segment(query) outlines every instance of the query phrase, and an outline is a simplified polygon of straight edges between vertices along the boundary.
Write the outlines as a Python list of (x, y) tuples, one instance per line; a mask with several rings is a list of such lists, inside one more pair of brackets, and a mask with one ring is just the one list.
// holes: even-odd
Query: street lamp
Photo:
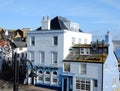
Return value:
[(14, 78), (13, 91), (18, 91), (19, 78), (19, 70), (18, 72), (19, 68), (18, 70), (19, 67), (18, 66), (19, 62), (17, 60), (17, 54), (16, 53), (12, 55), (14, 55), (13, 63), (14, 65)]

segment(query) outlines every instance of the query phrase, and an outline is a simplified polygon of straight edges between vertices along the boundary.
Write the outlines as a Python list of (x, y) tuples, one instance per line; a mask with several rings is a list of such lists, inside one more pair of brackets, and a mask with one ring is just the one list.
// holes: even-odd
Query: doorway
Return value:
[(68, 78), (64, 79), (64, 91), (67, 91), (67, 79)]

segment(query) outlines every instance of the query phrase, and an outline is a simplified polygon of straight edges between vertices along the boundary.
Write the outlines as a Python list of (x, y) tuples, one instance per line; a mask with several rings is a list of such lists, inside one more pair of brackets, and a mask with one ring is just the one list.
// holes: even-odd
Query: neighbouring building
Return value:
[(117, 58), (115, 55), (113, 51), (113, 45), (111, 36), (108, 31), (108, 33), (105, 37), (105, 41), (99, 42), (98, 41), (90, 44), (76, 44), (73, 46), (71, 51), (63, 61), (64, 63), (63, 65), (64, 71), (62, 74), (62, 91), (115, 91), (119, 86), (119, 79), (118, 62)]
[(54, 18), (51, 21), (49, 17), (45, 18), (44, 16), (41, 23), (41, 27), (33, 31), (28, 32), (27, 35), (27, 57), (33, 64), (35, 71), (35, 72), (38, 76), (34, 79), (34, 81), (29, 77), (28, 81), (29, 85), (31, 83), (33, 83), (38, 86), (50, 87), (55, 88), (61, 88), (62, 84), (62, 81), (61, 74), (63, 71), (63, 60), (68, 54), (74, 44), (90, 44), (92, 39), (92, 35), (84, 32), (80, 30), (79, 25), (79, 24), (69, 21), (68, 19), (63, 17), (58, 16)]
[(7, 62), (8, 65), (8, 62), (11, 66), (12, 65), (13, 57), (12, 59), (13, 53), (15, 53), (16, 51), (17, 55), (17, 61), (18, 59), (21, 64), (22, 59), (27, 59), (27, 44), (26, 42), (27, 32), (31, 30), (30, 28), (17, 29), (17, 30), (4, 29), (0, 28), (0, 68), (2, 71), (2, 64), (3, 66), (4, 62)]

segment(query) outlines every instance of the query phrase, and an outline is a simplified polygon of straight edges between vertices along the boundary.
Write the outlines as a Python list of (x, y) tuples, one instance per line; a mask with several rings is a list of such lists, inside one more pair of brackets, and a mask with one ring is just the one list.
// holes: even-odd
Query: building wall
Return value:
[[(88, 79), (93, 80), (97, 80), (98, 84), (97, 82), (98, 86), (97, 84), (98, 87), (97, 88), (93, 88), (93, 91), (103, 91), (101, 90), (102, 82), (101, 84), (102, 78), (102, 74), (101, 76), (102, 72), (102, 64), (96, 63), (86, 63), (87, 64), (86, 68), (87, 66), (86, 73), (87, 74), (81, 74), (80, 71), (80, 65), (81, 63), (79, 62), (71, 62), (70, 65), (70, 73), (74, 74), (76, 75), (72, 78), (74, 78), (74, 82), (73, 83), (74, 87), (75, 87), (73, 91), (76, 91), (76, 76), (77, 78)], [(86, 64), (84, 63), (82, 63), (82, 64)], [(93, 84), (94, 86), (94, 83)]]
[[(36, 78), (35, 84), (39, 86), (39, 85), (42, 86), (40, 85), (53, 86), (57, 86), (57, 87), (61, 86), (60, 82), (61, 80), (60, 73), (62, 73), (62, 67), (63, 51), (63, 35), (64, 31), (60, 30), (50, 31), (51, 30), (47, 31), (46, 30), (42, 31), (33, 31), (29, 33), (28, 34), (28, 40), (27, 38), (28, 42), (28, 50), (27, 52), (28, 56), (27, 56), (29, 60), (29, 52), (33, 51), (34, 53), (35, 62), (33, 62), (33, 65), (35, 66), (39, 66), (43, 67), (41, 68), (36, 69), (36, 74), (40, 69), (43, 73), (42, 72), (43, 77), (43, 81), (41, 82), (39, 82)], [(57, 60), (58, 58), (58, 60), (57, 64), (52, 64), (52, 57), (51, 53), (54, 51), (57, 52), (58, 56)], [(39, 58), (39, 52), (42, 51), (45, 53), (45, 63), (43, 64), (40, 63)], [(52, 74), (54, 70), (55, 71), (57, 72), (57, 83), (55, 84), (53, 84), (52, 80), (53, 76)], [(50, 72), (50, 83), (46, 83), (45, 78), (45, 72), (48, 71)], [(59, 45), (55, 46), (52, 45), (53, 39), (54, 36), (58, 36), (58, 44)], [(30, 37), (33, 36), (35, 37), (35, 46), (30, 46)], [(57, 69), (50, 69), (54, 67), (57, 67)]]
[[(42, 66), (42, 68), (40, 68), (36, 69), (36, 74), (37, 72), (37, 71), (42, 70), (43, 72), (43, 76), (46, 71), (49, 71), (51, 75), (53, 71), (52, 69), (51, 71), (51, 67), (57, 67), (57, 70), (56, 70), (58, 77), (58, 81), (57, 86), (61, 86), (61, 74), (63, 70), (63, 60), (67, 55), (69, 53), (69, 49), (72, 45), (72, 37), (75, 37), (75, 43), (78, 43), (78, 38), (81, 38), (81, 43), (84, 43), (84, 39), (86, 39), (88, 44), (89, 43), (91, 42), (91, 34), (90, 34), (75, 32), (67, 30), (42, 30), (40, 31), (31, 31), (27, 33), (27, 59), (30, 59), (30, 52), (34, 52), (34, 61), (33, 63), (34, 67), (38, 66)], [(57, 51), (58, 56), (58, 60), (57, 64), (52, 64), (52, 57), (51, 53), (55, 51), (56, 53)], [(45, 63), (43, 64), (40, 63), (39, 58), (39, 53), (40, 51), (44, 51), (45, 55)], [(54, 46), (52, 45), (53, 39), (54, 36), (58, 36), (58, 45)], [(35, 44), (34, 46), (30, 46), (30, 39), (33, 35), (35, 38)], [(46, 85), (53, 85), (52, 82), (49, 84), (45, 84)], [(39, 84), (36, 79), (35, 85), (36, 84)], [(42, 80), (44, 80), (42, 84), (43, 84), (45, 83), (45, 79)], [(52, 74), (50, 78), (52, 79)], [(46, 68), (47, 66), (47, 70)]]
[[(66, 31), (65, 30), (64, 37), (64, 41), (63, 39), (64, 43), (64, 57), (62, 58), (64, 58), (68, 55), (69, 51), (70, 48), (75, 44), (80, 44), (78, 43), (82, 44), (87, 43), (85, 44), (90, 44), (92, 40), (92, 35), (90, 34), (80, 32)], [(74, 44), (72, 44), (72, 38), (75, 38)], [(81, 41), (78, 40), (81, 39)], [(86, 40), (87, 40), (87, 41), (86, 42)]]
[[(48, 31), (33, 31), (37, 34), (32, 33), (34, 34), (30, 33), (30, 36), (28, 33), (28, 45), (27, 43), (28, 47), (28, 52), (30, 51), (34, 51), (35, 55), (34, 59), (35, 58), (34, 66), (35, 65), (42, 65), (44, 64), (40, 64), (39, 61), (39, 53), (40, 51), (44, 51), (45, 53), (45, 63), (44, 65), (50, 66), (52, 65), (51, 60), (52, 59), (51, 56), (51, 52), (55, 51), (58, 52), (58, 62), (59, 60), (59, 59), (63, 59), (63, 53), (62, 55), (63, 51), (63, 40), (62, 42), (63, 38), (63, 31), (54, 31), (56, 32)], [(54, 36), (58, 36), (58, 44), (57, 46), (53, 46), (52, 43), (52, 39)], [(29, 40), (31, 36), (35, 36), (35, 46), (30, 46), (30, 40)], [(58, 67), (60, 65), (59, 61), (58, 63)], [(29, 54), (28, 57), (29, 59)]]
[[(75, 43), (74, 44), (78, 43), (78, 40), (80, 37), (82, 45), (84, 43), (84, 39), (88, 40), (87, 41), (87, 43), (88, 45), (91, 41), (91, 34), (82, 33), (78, 32), (74, 32), (66, 30), (58, 30), (52, 31), (48, 30), (50, 31), (33, 31), (30, 33), (29, 31), (28, 36), (28, 45), (27, 43), (28, 48), (28, 52), (30, 51), (34, 51), (35, 55), (35, 60), (34, 64), (37, 65), (39, 64), (40, 66), (39, 61), (39, 53), (40, 51), (44, 51), (45, 53), (45, 65), (51, 65), (51, 52), (54, 51), (58, 52), (58, 64), (56, 64), (60, 67), (62, 67), (62, 60), (66, 57), (69, 52), (69, 49), (72, 45), (72, 37), (76, 38), (75, 39)], [(52, 39), (54, 36), (58, 36), (58, 44), (57, 46), (53, 46), (52, 43)], [(35, 46), (30, 46), (30, 36), (35, 36)], [(29, 59), (29, 54), (28, 57)], [(48, 60), (49, 58), (49, 62)]]
[(104, 79), (103, 77), (104, 82), (103, 85), (104, 83), (103, 90), (104, 91), (112, 91), (119, 87), (119, 74), (118, 65), (118, 61), (114, 53), (113, 52), (113, 48), (112, 37), (109, 33), (107, 36), (106, 34), (106, 38), (105, 42), (109, 44), (109, 53), (107, 54), (109, 54), (104, 64)]

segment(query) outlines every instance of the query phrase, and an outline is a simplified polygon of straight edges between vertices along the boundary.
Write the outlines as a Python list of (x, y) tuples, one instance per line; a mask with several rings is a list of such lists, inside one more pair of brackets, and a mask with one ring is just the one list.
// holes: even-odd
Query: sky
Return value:
[(36, 29), (41, 26), (41, 21), (43, 16), (48, 16), (52, 19), (57, 16), (61, 16), (67, 18), (71, 21), (74, 22), (79, 23), (80, 27), (81, 30), (87, 33), (91, 33), (93, 35), (93, 39), (104, 39), (104, 35), (109, 31), (113, 37), (113, 39), (120, 40), (120, 0), (0, 0), (0, 28), (9, 29), (16, 29), (29, 28)]

